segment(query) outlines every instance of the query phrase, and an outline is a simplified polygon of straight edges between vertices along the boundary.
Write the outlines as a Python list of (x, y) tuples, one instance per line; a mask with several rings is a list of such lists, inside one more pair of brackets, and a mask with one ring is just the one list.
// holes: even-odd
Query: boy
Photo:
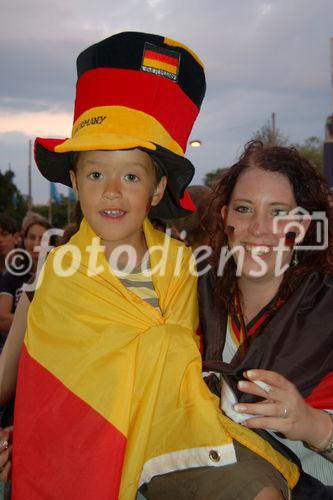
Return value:
[(6, 257), (11, 251), (15, 249), (19, 242), (20, 238), (19, 230), (16, 222), (13, 218), (6, 214), (0, 214), (0, 276), (5, 270), (5, 265)]
[[(36, 162), (43, 175), (50, 180), (74, 186), (84, 217), (78, 231), (67, 244), (51, 252), (44, 268), (40, 284), (29, 309), (28, 324), (20, 365), (15, 416), (13, 498), (113, 499), (118, 498), (127, 500), (135, 497), (138, 486), (148, 485), (145, 491), (147, 498), (160, 498), (159, 484), (149, 492), (149, 485), (157, 478), (167, 479), (180, 471), (206, 469), (208, 484), (210, 471), (237, 462), (233, 437), (271, 462), (286, 478), (291, 487), (297, 482), (298, 471), (253, 433), (233, 423), (220, 413), (218, 400), (211, 394), (201, 378), (201, 361), (195, 338), (197, 323), (196, 280), (190, 273), (191, 253), (182, 243), (169, 239), (167, 257), (163, 254), (164, 235), (154, 229), (146, 217), (148, 213), (156, 218), (172, 218), (186, 215), (179, 201), (193, 174), (193, 165), (183, 157), (188, 137), (205, 92), (205, 78), (201, 62), (190, 50), (177, 42), (155, 35), (128, 32), (115, 35), (85, 50), (78, 58), (78, 79), (72, 138), (64, 140), (36, 139)], [(287, 495), (285, 484), (277, 476), (275, 480), (257, 484), (247, 498), (253, 498), (265, 489), (280, 497), (279, 488)], [(214, 498), (229, 498), (219, 483)], [(175, 497), (167, 485), (164, 495)], [(129, 264), (133, 273), (126, 273)]]

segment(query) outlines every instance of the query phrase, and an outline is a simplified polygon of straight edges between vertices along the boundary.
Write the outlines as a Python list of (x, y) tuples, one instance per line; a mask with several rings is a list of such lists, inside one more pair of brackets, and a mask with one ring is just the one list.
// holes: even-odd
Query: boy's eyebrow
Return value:
[[(109, 166), (106, 162), (98, 160), (92, 160), (88, 159), (82, 161), (82, 165), (102, 165)], [(132, 162), (130, 161), (122, 166), (125, 168), (140, 167), (144, 169), (148, 168), (148, 165), (145, 165), (136, 161), (134, 162)]]

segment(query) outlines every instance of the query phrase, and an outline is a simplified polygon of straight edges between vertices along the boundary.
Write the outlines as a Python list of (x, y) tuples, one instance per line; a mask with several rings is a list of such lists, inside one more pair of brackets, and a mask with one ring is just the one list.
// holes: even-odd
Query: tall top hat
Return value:
[(35, 142), (35, 157), (38, 168), (48, 180), (71, 186), (69, 171), (72, 167), (72, 152), (94, 150), (111, 150), (139, 148), (149, 153), (168, 180), (166, 191), (159, 205), (153, 208), (154, 216), (170, 218), (183, 216), (189, 212), (181, 207), (180, 200), (194, 173), (194, 167), (184, 156), (188, 138), (200, 108), (205, 92), (206, 85), (203, 67), (199, 59), (190, 49), (178, 42), (161, 36), (136, 32), (124, 32), (112, 36), (87, 48), (78, 56), (77, 63), (78, 76), (72, 134), (70, 139), (53, 139), (37, 138)]

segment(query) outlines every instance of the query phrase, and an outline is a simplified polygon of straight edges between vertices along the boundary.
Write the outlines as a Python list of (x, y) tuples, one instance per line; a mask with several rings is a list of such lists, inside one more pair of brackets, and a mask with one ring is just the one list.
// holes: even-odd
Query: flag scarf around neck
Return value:
[[(220, 412), (218, 399), (206, 387), (201, 374), (201, 359), (195, 334), (198, 321), (196, 290), (196, 278), (189, 273), (190, 251), (183, 244), (168, 237), (169, 249), (165, 272), (153, 274), (152, 279), (158, 296), (161, 313), (125, 288), (110, 270), (104, 253), (99, 253), (94, 268), (104, 265), (104, 271), (97, 274), (90, 268), (88, 248), (95, 235), (84, 219), (79, 231), (68, 244), (53, 250), (49, 255), (40, 278), (40, 283), (29, 310), (27, 330), (20, 363), (16, 401), (13, 461), (13, 499), (109, 500), (114, 499), (130, 500), (135, 497), (138, 486), (150, 480), (152, 476), (183, 468), (209, 465), (220, 466), (235, 462), (233, 437), (275, 465), (293, 487), (298, 479), (298, 470), (250, 430), (233, 423)], [(147, 219), (144, 224), (145, 237), (151, 252), (150, 261), (153, 270), (161, 254), (153, 248), (163, 244), (165, 234), (157, 232)], [(78, 268), (70, 276), (60, 277), (53, 271), (60, 255), (65, 269)], [(213, 448), (221, 457), (219, 462), (213, 462), (208, 456)], [(182, 253), (181, 265), (175, 274), (178, 251)], [(82, 255), (79, 263), (72, 256), (78, 252)]]

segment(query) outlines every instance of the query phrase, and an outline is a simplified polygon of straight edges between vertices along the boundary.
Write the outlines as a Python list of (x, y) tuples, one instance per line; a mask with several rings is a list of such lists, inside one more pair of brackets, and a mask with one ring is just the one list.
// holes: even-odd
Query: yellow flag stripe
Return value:
[(172, 65), (155, 59), (148, 58), (144, 58), (143, 63), (144, 66), (146, 66), (158, 69), (164, 70), (168, 72), (173, 74), (177, 74), (177, 66)]
[[(145, 112), (121, 106), (102, 106), (89, 109), (80, 116), (73, 125), (72, 137), (55, 147), (55, 151), (59, 153), (71, 151), (83, 151), (101, 149), (127, 149), (140, 146), (152, 150), (156, 149), (155, 143), (160, 145), (179, 155), (184, 155), (183, 149), (161, 124), (158, 120)], [(146, 141), (148, 136), (151, 141)]]

